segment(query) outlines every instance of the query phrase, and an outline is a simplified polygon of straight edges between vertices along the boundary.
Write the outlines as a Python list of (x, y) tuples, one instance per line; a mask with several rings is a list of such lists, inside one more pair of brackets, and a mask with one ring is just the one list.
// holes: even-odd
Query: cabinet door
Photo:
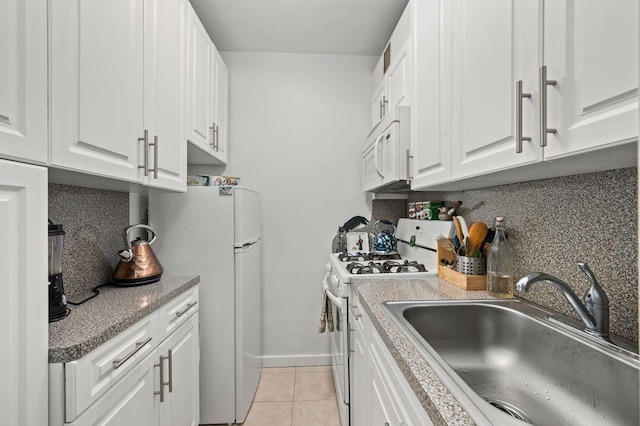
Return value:
[(558, 82), (555, 86), (548, 86), (548, 127), (557, 129), (557, 133), (548, 135), (545, 158), (555, 158), (574, 153), (598, 149), (605, 146), (638, 140), (638, 62), (639, 58), (638, 31), (638, 0), (618, 0), (613, 2), (604, 0), (576, 1), (557, 0), (545, 2), (544, 21), (544, 62), (547, 66), (547, 78)]
[[(149, 130), (150, 136), (156, 144), (149, 149), (149, 163), (151, 171), (147, 177), (140, 178), (150, 186), (181, 190), (186, 189), (186, 141), (184, 135), (185, 78), (186, 38), (186, 0), (154, 0), (145, 2), (145, 108), (144, 127)], [(157, 178), (154, 172), (157, 166)]]
[(349, 362), (350, 370), (350, 404), (351, 426), (368, 426), (372, 424), (369, 417), (369, 403), (371, 384), (367, 350), (363, 335), (361, 329), (356, 325), (358, 320), (350, 310), (349, 322), (350, 326), (351, 350)]
[(214, 114), (213, 95), (214, 86), (213, 61), (214, 47), (207, 33), (192, 7), (189, 5), (188, 38), (188, 109), (187, 140), (206, 153), (212, 153), (213, 139), (213, 118)]
[[(481, 2), (471, 2), (457, 0), (453, 3), (452, 24), (453, 51), (452, 56), (452, 175), (454, 179), (482, 174), (491, 171), (497, 171), (542, 160), (542, 152), (535, 136), (531, 141), (523, 143), (522, 152), (516, 151), (516, 82), (522, 79), (525, 92), (531, 93), (537, 85), (538, 53), (538, 7), (536, 1), (518, 0), (489, 0)], [(529, 137), (536, 129), (536, 117), (534, 103), (525, 98), (522, 108), (527, 111), (524, 131)]]
[(226, 164), (228, 157), (228, 71), (227, 67), (218, 51), (214, 50), (214, 67), (215, 83), (214, 98), (215, 108), (214, 131), (214, 155), (221, 163)]
[(73, 426), (154, 426), (158, 424), (157, 407), (157, 397), (153, 394), (158, 385), (154, 385), (155, 370), (154, 363), (157, 359), (157, 351), (154, 350), (101, 398), (74, 421), (66, 425)]
[(188, 425), (195, 426), (199, 425), (199, 316), (197, 313), (192, 317), (165, 340), (158, 348), (158, 353), (162, 357), (160, 361), (164, 379), (168, 385), (163, 385), (164, 401), (160, 403), (160, 413), (159, 417), (161, 426)]
[(0, 389), (0, 411), (3, 425), (47, 425), (48, 354), (47, 294), (47, 172), (46, 168), (0, 160), (0, 233), (2, 240), (0, 247), (0, 267), (4, 276), (0, 283), (0, 291), (8, 302), (0, 312), (0, 320), (3, 325), (0, 329), (0, 338), (4, 346), (0, 354), (0, 375), (2, 382)]
[(99, 0), (88, 2), (77, 0), (50, 1), (51, 97), (51, 165), (134, 181), (138, 180), (138, 150), (142, 143), (137, 139), (143, 137), (143, 0)]
[(443, 27), (446, 17), (450, 17), (451, 3), (446, 0), (423, 2), (417, 1), (408, 3), (413, 8), (412, 19), (413, 58), (412, 65), (412, 76), (413, 96), (411, 106), (411, 152), (413, 159), (410, 173), (412, 190), (438, 183), (449, 181), (451, 177), (451, 138), (449, 121), (450, 117), (450, 82), (450, 31)]
[(22, 159), (39, 163), (46, 163), (47, 158), (47, 0), (0, 0), (0, 157)]
[(385, 113), (387, 113), (397, 106), (409, 104), (410, 85), (411, 46), (411, 42), (409, 39), (401, 49), (396, 58), (387, 71), (386, 81), (387, 87), (387, 98), (382, 101), (386, 101), (385, 106)]
[(386, 77), (384, 77), (378, 86), (374, 91), (372, 97), (371, 104), (372, 124), (372, 128), (383, 118), (385, 113), (384, 108), (384, 103), (386, 99)]
[(402, 421), (393, 404), (389, 391), (386, 386), (380, 370), (379, 356), (376, 351), (375, 347), (369, 345), (369, 353), (370, 357), (369, 362), (370, 380), (369, 385), (370, 389), (369, 391), (370, 395), (369, 402), (370, 419), (369, 424), (378, 425), (400, 426)]

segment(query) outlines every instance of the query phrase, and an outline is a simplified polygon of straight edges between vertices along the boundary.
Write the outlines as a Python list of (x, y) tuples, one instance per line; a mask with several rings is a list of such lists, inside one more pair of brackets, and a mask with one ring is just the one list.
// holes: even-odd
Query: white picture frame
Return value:
[(370, 253), (369, 240), (369, 236), (367, 232), (348, 232), (346, 236), (346, 240), (347, 244), (346, 248), (348, 253)]

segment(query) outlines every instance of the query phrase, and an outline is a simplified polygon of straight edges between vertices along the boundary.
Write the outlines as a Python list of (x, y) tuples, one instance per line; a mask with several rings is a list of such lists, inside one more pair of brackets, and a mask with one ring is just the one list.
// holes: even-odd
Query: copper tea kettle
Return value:
[[(163, 268), (149, 245), (157, 239), (157, 232), (152, 228), (144, 224), (130, 225), (124, 229), (124, 239), (126, 248), (118, 252), (120, 259), (112, 275), (112, 283), (116, 285), (129, 286), (148, 284), (159, 281), (163, 272)], [(151, 233), (153, 238), (149, 241), (139, 237), (131, 242), (129, 235), (131, 231), (136, 229), (144, 229)]]

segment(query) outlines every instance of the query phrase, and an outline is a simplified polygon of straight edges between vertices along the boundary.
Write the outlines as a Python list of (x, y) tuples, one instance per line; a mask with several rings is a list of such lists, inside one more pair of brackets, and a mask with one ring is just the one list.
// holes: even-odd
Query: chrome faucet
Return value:
[(578, 266), (585, 274), (590, 282), (591, 286), (584, 296), (584, 304), (566, 283), (552, 275), (538, 272), (529, 274), (518, 281), (516, 285), (516, 289), (521, 292), (527, 292), (533, 283), (540, 281), (544, 281), (552, 285), (557, 288), (572, 306), (584, 324), (584, 331), (588, 333), (608, 340), (609, 332), (609, 302), (608, 298), (592, 272), (586, 263), (582, 262), (578, 262)]

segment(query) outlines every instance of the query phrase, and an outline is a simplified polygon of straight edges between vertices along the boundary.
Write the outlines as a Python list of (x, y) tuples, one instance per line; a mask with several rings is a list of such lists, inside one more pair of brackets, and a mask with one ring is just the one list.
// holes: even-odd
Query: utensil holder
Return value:
[(457, 271), (465, 275), (486, 275), (486, 258), (477, 257), (457, 256)]
[(452, 251), (444, 248), (442, 245), (438, 244), (438, 253), (437, 253), (439, 261), (438, 270), (438, 277), (443, 280), (467, 291), (486, 290), (487, 286), (487, 275), (467, 275), (460, 273), (456, 270), (456, 264), (459, 257)]

